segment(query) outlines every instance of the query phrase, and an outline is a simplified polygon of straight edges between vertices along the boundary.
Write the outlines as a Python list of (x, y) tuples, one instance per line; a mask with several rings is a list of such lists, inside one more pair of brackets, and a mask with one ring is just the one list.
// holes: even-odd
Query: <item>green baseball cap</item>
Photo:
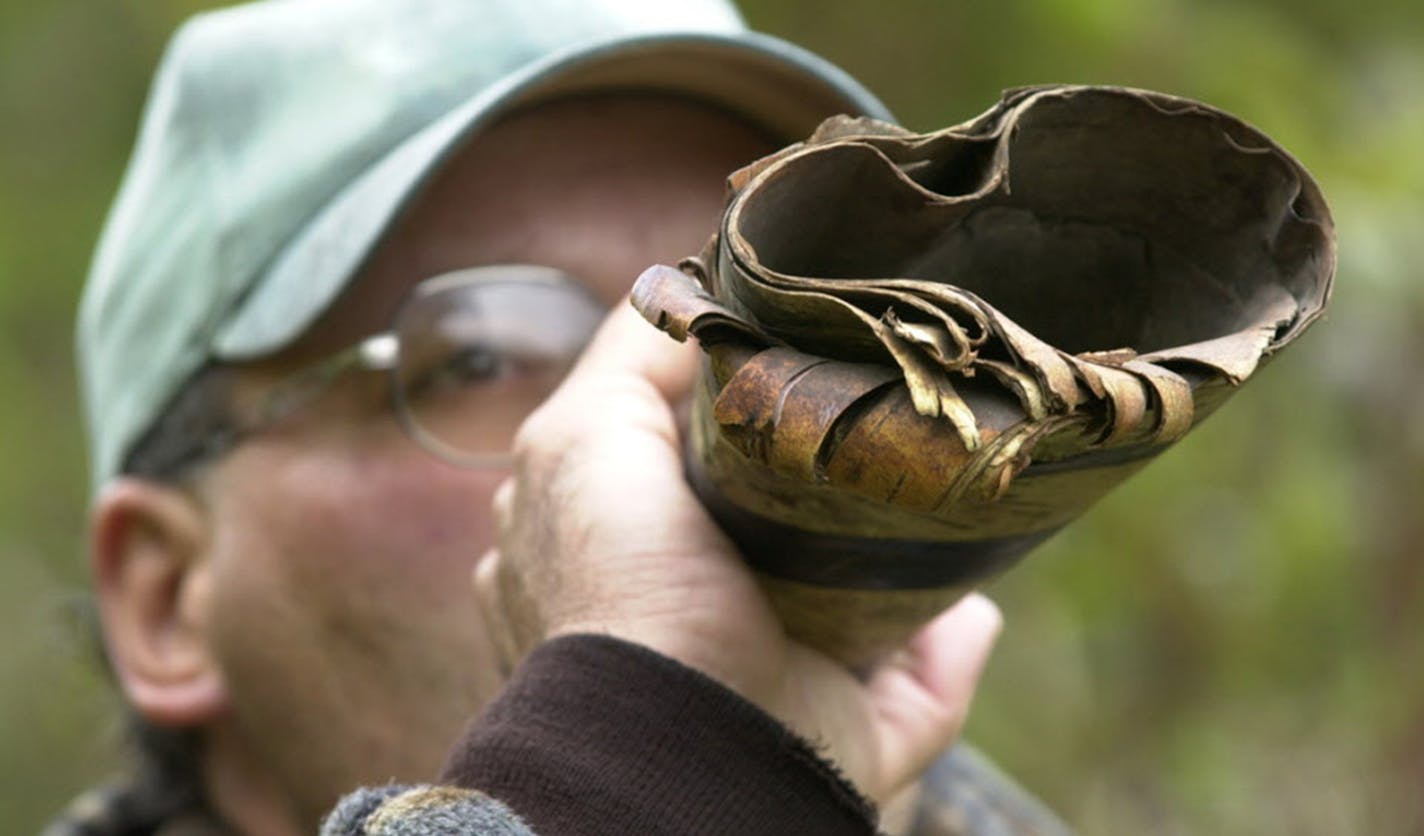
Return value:
[(96, 489), (119, 471), (124, 458), (193, 373), (210, 361), (238, 361), (265, 356), (291, 343), (339, 295), (414, 195), (464, 139), (512, 108), (587, 91), (642, 90), (686, 95), (733, 111), (789, 141), (805, 137), (826, 115), (850, 113), (892, 118), (878, 99), (836, 66), (785, 41), (749, 31), (734, 8), (721, 0), (273, 0), (203, 14), (187, 22), (172, 40), (156, 74), (132, 158), (98, 246), (81, 303), (76, 344), (91, 448), (92, 484)]

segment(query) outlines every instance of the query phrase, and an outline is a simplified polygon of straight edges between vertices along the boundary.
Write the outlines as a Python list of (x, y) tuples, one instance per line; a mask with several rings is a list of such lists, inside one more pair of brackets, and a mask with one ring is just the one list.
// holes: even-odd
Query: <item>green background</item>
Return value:
[[(1337, 219), (1342, 261), (1330, 315), (1216, 417), (992, 588), (1009, 622), (969, 725), (969, 735), (1088, 834), (1416, 834), (1424, 832), (1424, 425), (1424, 34), (1424, 6), (1413, 0), (1241, 0), (1014, 0), (1010, 2), (757, 0), (744, 4), (752, 25), (820, 51), (876, 88), (910, 128), (932, 129), (965, 119), (992, 104), (1001, 88), (1041, 82), (1104, 82), (1149, 87), (1205, 100), (1248, 119), (1294, 152), (1318, 177)], [(205, 3), (194, 0), (0, 0), (0, 640), (0, 833), (32, 833), (68, 796), (114, 766), (114, 706), (74, 613), (83, 589), (84, 464), (74, 393), (70, 324), (91, 247), (128, 152), (149, 74), (172, 26)]]

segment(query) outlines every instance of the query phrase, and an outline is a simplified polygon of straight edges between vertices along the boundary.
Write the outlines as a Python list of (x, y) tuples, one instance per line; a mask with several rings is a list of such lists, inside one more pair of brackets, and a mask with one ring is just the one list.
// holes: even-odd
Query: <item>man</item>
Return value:
[(974, 597), (932, 625), (895, 661), (863, 681), (782, 635), (748, 572), (682, 483), (674, 409), (697, 361), (638, 320), (620, 300), (640, 270), (696, 252), (717, 219), (724, 175), (844, 110), (886, 116), (879, 102), (842, 73), (788, 44), (750, 34), (722, 3), (301, 0), (234, 8), (195, 19), (176, 38), (159, 71), (132, 162), (95, 259), (80, 319), (80, 351), (94, 456), (92, 561), (107, 653), (155, 766), (137, 782), (85, 801), (83, 832), (309, 834), (344, 793), (392, 782), (461, 784), (481, 794), (428, 794), (385, 808), (390, 791), (354, 795), (330, 827), (397, 833), (446, 801), (454, 832), (787, 832), (790, 815), (808, 832), (871, 832), (877, 806), (907, 792), (957, 733), (999, 620), (991, 604)]

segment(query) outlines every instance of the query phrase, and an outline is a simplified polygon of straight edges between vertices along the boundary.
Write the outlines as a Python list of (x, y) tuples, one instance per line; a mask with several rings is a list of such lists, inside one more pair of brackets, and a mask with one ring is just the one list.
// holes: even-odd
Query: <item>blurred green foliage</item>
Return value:
[[(1342, 247), (1338, 291), (1330, 317), (1215, 418), (994, 587), (1009, 624), (970, 723), (969, 735), (1088, 834), (1416, 834), (1424, 831), (1424, 448), (1424, 180), (1424, 9), (1414, 0), (965, 0), (749, 0), (743, 6), (752, 25), (810, 46), (864, 79), (913, 128), (930, 129), (966, 119), (989, 105), (1003, 88), (1038, 82), (1103, 82), (1155, 88), (1208, 101), (1245, 117), (1292, 150), (1318, 177), (1336, 215)], [(0, 0), (0, 501), (0, 832), (30, 833), (72, 793), (113, 767), (114, 707), (71, 606), (83, 588), (81, 549), (86, 492), (70, 350), (72, 313), (91, 248), (131, 143), (149, 74), (167, 35), (184, 15), (212, 4), (188, 0)]]

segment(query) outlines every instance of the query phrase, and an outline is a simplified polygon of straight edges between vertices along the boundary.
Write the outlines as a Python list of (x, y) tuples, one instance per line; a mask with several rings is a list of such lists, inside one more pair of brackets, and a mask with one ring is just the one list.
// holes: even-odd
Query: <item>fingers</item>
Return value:
[(544, 450), (581, 448), (577, 439), (635, 427), (653, 432), (675, 456), (679, 445), (677, 410), (690, 391), (699, 371), (699, 352), (694, 342), (678, 343), (650, 325), (626, 302), (614, 307), (576, 365), (553, 395), (527, 418), (515, 437), (514, 452), (517, 461)]
[(570, 377), (574, 378), (592, 374), (634, 374), (651, 382), (667, 401), (676, 402), (688, 393), (696, 377), (699, 351), (694, 341), (678, 343), (643, 319), (626, 299), (616, 305), (599, 330)]
[(870, 791), (883, 798), (906, 785), (958, 738), (989, 654), (1002, 628), (1002, 616), (996, 605), (985, 596), (973, 592), (924, 628), (895, 659), (877, 671), (867, 683), (880, 742), (883, 786)]
[(503, 572), (503, 561), (497, 549), (491, 549), (476, 564), (472, 574), (472, 584), (477, 610), (482, 620), (485, 631), (495, 652), (495, 660), (501, 675), (507, 679), (520, 658), (518, 643), (513, 634), (512, 625), (506, 611), (505, 600), (501, 590), (501, 576)]
[[(502, 673), (507, 676), (537, 640), (537, 626), (532, 622), (523, 576), (498, 546), (488, 550), (476, 563), (471, 576), (476, 605), (495, 651)], [(499, 541), (506, 542), (510, 536), (514, 509), (515, 481), (507, 478), (497, 489), (491, 503)]]

